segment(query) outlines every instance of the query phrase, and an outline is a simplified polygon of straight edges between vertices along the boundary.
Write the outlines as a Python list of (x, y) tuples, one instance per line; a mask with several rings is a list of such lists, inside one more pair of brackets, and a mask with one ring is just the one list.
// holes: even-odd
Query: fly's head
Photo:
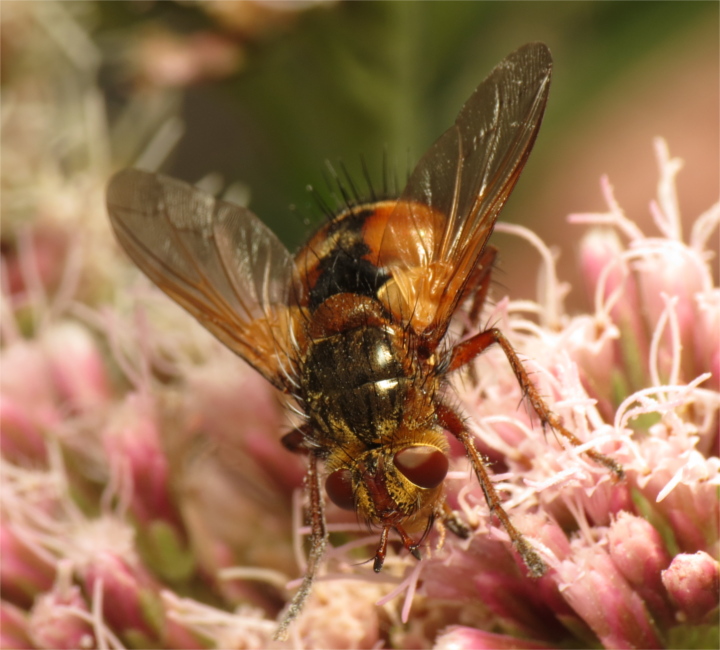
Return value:
[(328, 474), (325, 483), (326, 491), (331, 501), (341, 508), (356, 511), (359, 518), (382, 530), (381, 542), (375, 557), (375, 570), (379, 571), (384, 560), (387, 537), (390, 530), (395, 530), (409, 551), (418, 558), (417, 545), (407, 534), (428, 528), (443, 499), (443, 483), (449, 467), (447, 440), (440, 431), (431, 430), (402, 438), (392, 443), (372, 447), (355, 457), (347, 454), (332, 454), (326, 464)]

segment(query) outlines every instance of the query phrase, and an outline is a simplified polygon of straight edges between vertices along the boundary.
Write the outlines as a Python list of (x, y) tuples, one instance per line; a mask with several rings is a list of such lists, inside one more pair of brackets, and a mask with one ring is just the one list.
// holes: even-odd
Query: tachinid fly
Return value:
[[(511, 523), (493, 486), (486, 467), (460, 414), (445, 400), (446, 379), (494, 343), (502, 348), (523, 390), (541, 422), (576, 445), (580, 443), (543, 401), (508, 341), (498, 329), (490, 328), (453, 345), (447, 331), (454, 314), (462, 307), (476, 320), (488, 289), (495, 251), (488, 243), (495, 221), (517, 180), (536, 139), (548, 96), (552, 62), (547, 46), (531, 42), (511, 54), (496, 67), (465, 103), (453, 125), (441, 135), (417, 164), (399, 198), (352, 205), (321, 227), (294, 257), (250, 210), (224, 202), (178, 180), (137, 170), (120, 171), (110, 182), (106, 202), (118, 241), (146, 275), (299, 407), (305, 423), (282, 438), (286, 447), (308, 457), (307, 485), (312, 536), (307, 574), (277, 629), (281, 639), (307, 599), (327, 542), (323, 490), (340, 507), (350, 509), (380, 531), (373, 569), (381, 571), (390, 534), (395, 533), (409, 552), (419, 558), (417, 537), (438, 517), (461, 537), (469, 532), (445, 503), (443, 483), (448, 467), (448, 432), (462, 443), (493, 513), (498, 517), (533, 576), (541, 576), (547, 568), (537, 552)], [(620, 465), (592, 449), (585, 454), (622, 476)]]

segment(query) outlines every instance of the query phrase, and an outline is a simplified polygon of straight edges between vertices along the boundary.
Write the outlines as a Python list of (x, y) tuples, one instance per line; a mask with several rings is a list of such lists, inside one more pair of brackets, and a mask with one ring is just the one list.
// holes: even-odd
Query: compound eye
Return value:
[(418, 487), (429, 489), (436, 487), (444, 480), (450, 463), (444, 453), (434, 447), (426, 446), (415, 446), (403, 449), (395, 454), (394, 463), (397, 469), (409, 480)]
[(355, 504), (352, 486), (352, 478), (350, 470), (346, 469), (338, 469), (330, 474), (327, 478), (325, 485), (326, 491), (331, 501), (339, 507), (346, 510), (355, 510)]

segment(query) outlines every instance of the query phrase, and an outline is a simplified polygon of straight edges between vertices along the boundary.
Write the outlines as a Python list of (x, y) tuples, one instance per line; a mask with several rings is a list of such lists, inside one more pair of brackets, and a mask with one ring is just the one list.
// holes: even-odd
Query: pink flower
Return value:
[(22, 539), (23, 535), (21, 526), (4, 521), (0, 528), (0, 552), (2, 559), (0, 566), (0, 585), (4, 598), (26, 607), (30, 605), (35, 597), (51, 587), (54, 577), (54, 567), (42, 556), (37, 553), (30, 547), (28, 542)]
[(507, 635), (498, 634), (463, 626), (451, 626), (440, 635), (433, 646), (434, 650), (540, 650), (554, 646)]
[(128, 638), (144, 639), (147, 644), (160, 636), (163, 622), (157, 586), (141, 565), (136, 562), (131, 562), (111, 552), (98, 551), (90, 560), (81, 571), (85, 587), (88, 593), (102, 593), (103, 617), (108, 625)]
[(0, 403), (0, 417), (3, 425), (1, 433), (2, 447), (5, 457), (19, 463), (30, 461), (36, 463), (44, 461), (46, 453), (46, 443), (44, 433), (59, 425), (62, 420), (62, 412), (49, 371), (47, 358), (39, 345), (17, 340), (2, 351), (3, 374), (0, 384), (2, 395)]
[(35, 602), (31, 610), (28, 625), (29, 632), (35, 646), (39, 648), (74, 650), (73, 649), (98, 647), (89, 621), (90, 617), (88, 606), (78, 586), (71, 584), (72, 579), (69, 565), (65, 564), (64, 568), (59, 571), (58, 579), (52, 590), (41, 595)]
[(110, 463), (110, 469), (117, 484), (128, 483), (127, 488), (131, 494), (129, 505), (133, 515), (142, 525), (149, 525), (152, 521), (163, 520), (171, 524), (179, 525), (176, 507), (169, 493), (170, 486), (168, 460), (162, 447), (155, 409), (150, 397), (137, 394), (129, 394), (118, 407), (114, 409), (101, 435), (105, 452)]
[(81, 413), (101, 409), (109, 400), (111, 396), (105, 361), (102, 356), (97, 343), (90, 334), (87, 328), (72, 322), (64, 322), (48, 329), (42, 339), (42, 347), (47, 356), (48, 368), (60, 405), (74, 413)]
[(27, 612), (21, 608), (17, 607), (2, 599), (0, 602), (0, 647), (5, 648), (10, 648), (17, 650), (32, 649), (34, 646), (29, 636), (27, 617)]
[(58, 435), (64, 428), (71, 437), (73, 428), (62, 424), (75, 417), (79, 419), (102, 410), (111, 397), (105, 363), (96, 344), (87, 328), (77, 323), (63, 322), (45, 328), (34, 341), (15, 340), (2, 351), (3, 377), (1, 381), (0, 413), (2, 449), (5, 457), (24, 464), (34, 464), (46, 460), (46, 442), (44, 436), (54, 430)]
[(718, 604), (720, 600), (720, 568), (717, 561), (702, 550), (694, 554), (680, 554), (675, 557), (667, 570), (662, 572), (662, 581), (672, 600), (678, 607), (689, 623), (713, 622), (717, 619)]
[(579, 615), (606, 648), (657, 648), (662, 646), (653, 621), (640, 595), (633, 590), (606, 552), (593, 545), (589, 547), (576, 547), (572, 559), (564, 561), (558, 569), (559, 583), (564, 598)]
[(672, 620), (673, 615), (662, 582), (661, 575), (670, 563), (670, 556), (660, 535), (647, 520), (622, 511), (608, 532), (609, 553), (613, 562), (632, 588), (643, 598), (650, 612), (656, 620)]
[(46, 461), (46, 447), (42, 429), (33, 413), (19, 404), (8, 395), (0, 395), (0, 449), (3, 457), (20, 464), (31, 462), (42, 463)]
[(211, 79), (227, 77), (237, 72), (244, 62), (244, 53), (240, 46), (224, 35), (203, 30), (187, 36), (155, 29), (145, 34), (132, 54), (137, 73), (142, 81), (153, 86), (161, 87), (184, 86)]

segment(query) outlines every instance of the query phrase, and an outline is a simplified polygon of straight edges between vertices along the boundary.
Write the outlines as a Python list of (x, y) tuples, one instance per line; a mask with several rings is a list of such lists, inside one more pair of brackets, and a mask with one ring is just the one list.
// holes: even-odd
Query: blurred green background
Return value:
[[(462, 103), (497, 62), (524, 42), (544, 40), (553, 52), (555, 67), (548, 108), (535, 150), (501, 220), (526, 224), (552, 245), (579, 238), (578, 226), (564, 225), (567, 213), (605, 209), (597, 181), (607, 172), (625, 211), (650, 234), (648, 203), (654, 196), (658, 175), (651, 138), (660, 134), (668, 139), (671, 154), (687, 160), (679, 181), (681, 208), (688, 222), (718, 200), (719, 6), (718, 2), (380, 2), (288, 3), (101, 2), (94, 36), (109, 56), (102, 75), (112, 115), (119, 113), (132, 93), (174, 93), (181, 105), (186, 132), (163, 171), (193, 182), (210, 172), (221, 172), (226, 182), (242, 181), (250, 190), (250, 207), (292, 247), (299, 245), (308, 228), (287, 207), (295, 204), (301, 217), (321, 218), (305, 186), (312, 185), (326, 196), (325, 161), (342, 162), (362, 189), (361, 157), (379, 186), (384, 154), (401, 184), (415, 161), (454, 118)], [(179, 82), (154, 70), (153, 50), (144, 46), (160, 33), (188, 40), (199, 33), (215, 35), (238, 56), (230, 73), (207, 74)], [(501, 248), (501, 282), (517, 297), (532, 296), (536, 264), (519, 266), (525, 245), (498, 233), (496, 242)], [(561, 277), (572, 279), (576, 261), (566, 246), (561, 261)]]

